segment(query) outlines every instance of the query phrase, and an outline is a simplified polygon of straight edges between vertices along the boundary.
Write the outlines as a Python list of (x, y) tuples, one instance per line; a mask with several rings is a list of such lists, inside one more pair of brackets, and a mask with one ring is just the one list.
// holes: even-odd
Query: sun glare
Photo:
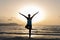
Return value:
[(32, 6), (28, 6), (24, 7), (18, 10), (17, 17), (19, 19), (26, 22), (26, 18), (19, 14), (19, 12), (27, 16), (29, 15), (27, 14), (31, 14), (31, 16), (37, 12), (39, 11), (39, 13), (33, 17), (35, 18), (32, 19), (32, 23), (37, 23), (35, 22), (43, 21), (45, 18), (45, 13), (44, 15), (43, 10), (38, 7)]

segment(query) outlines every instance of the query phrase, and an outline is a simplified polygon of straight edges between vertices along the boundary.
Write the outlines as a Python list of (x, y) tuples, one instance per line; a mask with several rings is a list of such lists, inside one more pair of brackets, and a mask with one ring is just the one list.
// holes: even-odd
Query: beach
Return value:
[(39, 28), (37, 27), (33, 28), (31, 32), (31, 38), (29, 39), (29, 30), (24, 28), (25, 27), (19, 26), (0, 26), (0, 40), (56, 40), (60, 40), (60, 26), (58, 25), (51, 25), (45, 26), (46, 25), (42, 26), (39, 26)]
[(60, 37), (59, 39), (55, 38), (54, 39), (42, 38), (30, 38), (30, 39), (26, 37), (14, 37), (12, 38), (0, 37), (0, 40), (60, 40)]

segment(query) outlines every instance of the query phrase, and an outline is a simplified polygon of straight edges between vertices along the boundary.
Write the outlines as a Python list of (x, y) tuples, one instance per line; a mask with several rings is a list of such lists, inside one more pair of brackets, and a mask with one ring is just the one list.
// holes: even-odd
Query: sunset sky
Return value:
[[(32, 5), (38, 7), (41, 11), (39, 12), (43, 12), (40, 14), (44, 13), (42, 14), (46, 16), (45, 17), (42, 21), (39, 21), (35, 24), (40, 25), (60, 25), (60, 0), (0, 0), (0, 23), (6, 23), (13, 22), (21, 24), (25, 24), (24, 21), (20, 20), (17, 16), (17, 14), (19, 11), (19, 10), (27, 6), (31, 6)], [(36, 12), (31, 12), (34, 13)], [(22, 11), (20, 11), (20, 12), (21, 12)], [(23, 13), (24, 13), (24, 12), (23, 11)]]

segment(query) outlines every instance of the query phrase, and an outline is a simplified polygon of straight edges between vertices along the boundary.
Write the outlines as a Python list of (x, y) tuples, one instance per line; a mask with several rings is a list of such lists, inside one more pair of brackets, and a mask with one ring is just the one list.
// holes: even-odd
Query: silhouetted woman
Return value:
[(25, 27), (25, 28), (30, 29), (32, 29), (32, 18), (39, 12), (36, 12), (31, 18), (30, 16), (32, 15), (28, 14), (28, 17), (20, 13), (18, 14), (20, 14), (26, 18), (27, 19), (27, 23)]

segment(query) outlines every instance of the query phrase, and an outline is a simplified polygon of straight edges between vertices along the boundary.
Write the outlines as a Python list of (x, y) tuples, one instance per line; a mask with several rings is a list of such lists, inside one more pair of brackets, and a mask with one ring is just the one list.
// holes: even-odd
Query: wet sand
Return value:
[(50, 39), (46, 38), (30, 38), (30, 39), (27, 37), (12, 37), (12, 38), (0, 37), (0, 40), (60, 40), (60, 37), (59, 39), (57, 38)]

